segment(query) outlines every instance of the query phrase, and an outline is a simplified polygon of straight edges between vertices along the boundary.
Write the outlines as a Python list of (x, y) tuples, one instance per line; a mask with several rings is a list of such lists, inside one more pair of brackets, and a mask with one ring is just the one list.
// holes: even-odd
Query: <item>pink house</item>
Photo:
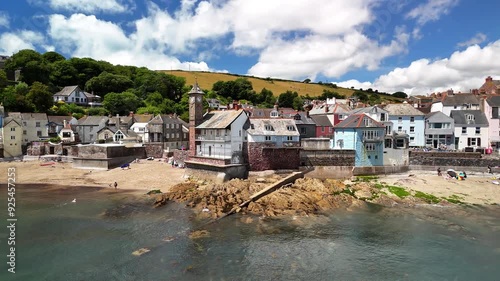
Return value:
[(500, 150), (500, 121), (499, 116), (500, 100), (500, 96), (494, 95), (481, 100), (482, 104), (482, 109), (485, 114), (489, 124), (489, 133), (488, 135), (489, 143), (494, 150)]

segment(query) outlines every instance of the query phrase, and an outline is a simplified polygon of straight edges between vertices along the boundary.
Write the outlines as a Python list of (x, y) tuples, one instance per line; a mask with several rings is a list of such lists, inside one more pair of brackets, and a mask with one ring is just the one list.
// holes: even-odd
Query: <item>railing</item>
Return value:
[(363, 142), (380, 142), (384, 140), (384, 136), (380, 136), (368, 137), (364, 136), (363, 138)]
[(197, 138), (195, 139), (199, 140), (204, 141), (202, 140), (209, 141), (230, 141), (231, 139), (231, 137), (229, 136), (223, 136), (205, 135), (200, 135), (202, 136), (197, 136)]

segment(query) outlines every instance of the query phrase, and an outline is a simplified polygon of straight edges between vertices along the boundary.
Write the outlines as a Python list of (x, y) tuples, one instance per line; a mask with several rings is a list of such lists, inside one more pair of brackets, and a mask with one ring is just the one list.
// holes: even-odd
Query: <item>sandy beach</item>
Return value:
[(163, 192), (167, 192), (171, 186), (179, 183), (184, 182), (184, 169), (174, 168), (170, 165), (162, 161), (155, 160), (153, 161), (142, 160), (138, 163), (132, 163), (129, 169), (124, 169), (118, 168), (107, 170), (78, 169), (72, 168), (72, 163), (55, 163), (54, 165), (42, 166), (40, 164), (45, 162), (32, 161), (28, 162), (4, 162), (0, 163), (0, 175), (0, 183), (7, 183), (7, 168), (16, 167), (16, 182), (22, 184), (50, 184), (76, 186), (95, 186), (109, 188), (117, 181), (118, 189), (125, 190), (135, 190), (146, 191), (159, 189)]
[[(185, 181), (185, 170), (173, 167), (165, 162), (156, 160), (152, 161), (143, 160), (138, 163), (132, 163), (130, 169), (115, 168), (107, 171), (103, 170), (72, 169), (72, 163), (56, 163), (50, 166), (41, 166), (41, 162), (36, 161), (30, 162), (6, 162), (0, 163), (0, 170), (5, 172), (0, 173), (0, 182), (7, 183), (7, 168), (16, 167), (17, 183), (34, 184), (48, 184), (78, 186), (95, 186), (113, 189), (112, 185), (115, 181), (119, 184), (117, 189), (146, 191), (157, 189), (167, 193), (172, 186)], [(415, 191), (419, 191), (441, 197), (456, 196), (464, 203), (489, 205), (494, 204), (500, 204), (500, 186), (492, 183), (498, 175), (482, 173), (470, 173), (466, 180), (461, 181), (454, 179), (446, 179), (442, 176), (438, 176), (436, 172), (424, 171), (411, 171), (403, 174), (381, 175), (377, 181), (384, 184), (401, 186)]]

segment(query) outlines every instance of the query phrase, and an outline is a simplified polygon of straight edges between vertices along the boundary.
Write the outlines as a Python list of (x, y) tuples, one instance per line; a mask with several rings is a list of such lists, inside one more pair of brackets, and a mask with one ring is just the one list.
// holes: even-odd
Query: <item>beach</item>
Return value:
[(163, 192), (167, 192), (171, 186), (185, 181), (184, 176), (185, 170), (180, 168), (176, 168), (163, 161), (154, 160), (152, 161), (142, 160), (138, 163), (130, 163), (130, 169), (121, 169), (120, 167), (108, 170), (88, 169), (77, 169), (72, 167), (72, 163), (67, 163), (57, 162), (52, 165), (42, 166), (41, 164), (46, 162), (33, 161), (25, 162), (4, 162), (0, 163), (0, 175), (0, 182), (7, 183), (7, 169), (12, 167), (16, 168), (16, 182), (19, 184), (43, 184), (69, 186), (87, 186), (109, 188), (114, 189), (113, 183), (117, 181), (117, 189), (122, 190), (131, 190), (146, 191), (158, 189)]
[[(165, 193), (170, 191), (171, 187), (186, 181), (185, 169), (176, 168), (163, 161), (156, 160), (150, 161), (142, 160), (138, 163), (130, 163), (130, 169), (115, 168), (108, 170), (86, 169), (79, 169), (73, 168), (71, 163), (55, 163), (54, 165), (42, 166), (42, 162), (35, 161), (27, 162), (0, 162), (0, 170), (5, 172), (0, 173), (0, 182), (7, 183), (7, 168), (16, 167), (16, 182), (22, 184), (41, 184), (71, 186), (87, 186), (109, 188), (114, 189), (113, 184), (117, 181), (117, 188), (123, 190), (129, 190), (148, 191), (157, 189)], [(406, 173), (386, 175), (379, 175), (375, 181), (385, 184), (399, 186), (433, 195), (440, 198), (445, 197), (455, 197), (464, 203), (485, 205), (500, 204), (500, 185), (493, 184), (498, 175), (483, 173), (470, 173), (465, 180), (447, 179), (433, 171), (410, 171)], [(443, 171), (444, 176), (447, 171)]]

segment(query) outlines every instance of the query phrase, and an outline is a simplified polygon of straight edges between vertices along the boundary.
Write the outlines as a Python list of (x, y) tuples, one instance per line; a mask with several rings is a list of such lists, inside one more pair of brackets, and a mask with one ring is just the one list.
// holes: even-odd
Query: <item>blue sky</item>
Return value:
[(423, 94), (450, 89), (464, 92), (480, 87), (488, 75), (500, 80), (500, 2), (491, 0), (290, 0), (215, 0), (207, 1), (185, 0), (181, 1), (161, 0), (148, 1), (114, 0), (21, 0), (3, 2), (0, 8), (0, 54), (9, 55), (27, 47), (42, 52), (54, 50), (68, 57), (89, 57), (117, 64), (144, 66), (154, 69), (175, 69), (215, 71), (299, 80), (309, 78), (315, 81), (332, 82), (348, 87), (372, 88), (390, 92), (402, 90), (411, 94)]

